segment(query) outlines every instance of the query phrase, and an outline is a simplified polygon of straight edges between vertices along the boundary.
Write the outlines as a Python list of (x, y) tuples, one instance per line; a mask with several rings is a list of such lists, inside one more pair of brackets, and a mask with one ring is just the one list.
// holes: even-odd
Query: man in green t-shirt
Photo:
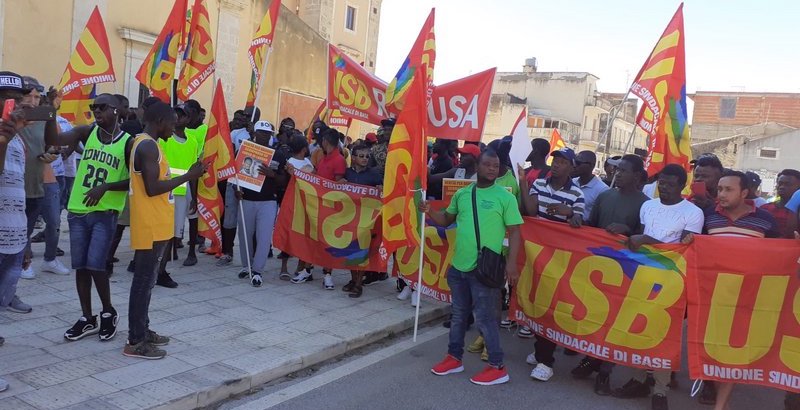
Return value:
[[(456, 222), (456, 239), (454, 256), (447, 276), (452, 298), (452, 310), (448, 354), (443, 361), (434, 366), (431, 370), (434, 374), (445, 375), (463, 371), (462, 359), (464, 348), (464, 340), (470, 313), (474, 313), (477, 326), (484, 338), (489, 357), (489, 365), (481, 372), (470, 379), (473, 383), (481, 385), (493, 385), (507, 382), (510, 378), (503, 364), (503, 352), (499, 343), (500, 290), (483, 285), (476, 277), (478, 248), (486, 247), (500, 254), (507, 232), (510, 239), (510, 250), (507, 260), (506, 273), (508, 282), (513, 286), (519, 278), (516, 262), (521, 240), (519, 227), (523, 222), (515, 196), (495, 183), (500, 171), (500, 161), (495, 151), (489, 150), (482, 153), (478, 159), (477, 182), (461, 189), (455, 194), (446, 210), (431, 213), (427, 200), (420, 203), (420, 211), (425, 212), (439, 226), (448, 226)], [(477, 208), (480, 242), (477, 243), (473, 205), (473, 191)]]
[[(202, 157), (208, 129), (208, 125), (203, 123), (204, 119), (203, 109), (197, 100), (190, 99), (180, 106), (186, 115), (187, 124), (184, 128), (185, 135), (187, 139), (193, 139), (196, 143), (198, 148), (197, 151), (200, 158)], [(188, 242), (190, 255), (194, 255), (195, 246), (202, 253), (206, 252), (205, 245), (205, 239), (198, 235), (198, 215), (196, 211), (188, 214), (189, 224), (189, 240)], [(187, 256), (188, 266), (196, 265), (196, 258)]]

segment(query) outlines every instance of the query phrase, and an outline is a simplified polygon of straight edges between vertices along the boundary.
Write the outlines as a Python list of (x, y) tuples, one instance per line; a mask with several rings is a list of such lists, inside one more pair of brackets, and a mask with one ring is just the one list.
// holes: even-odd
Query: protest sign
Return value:
[(237, 183), (240, 187), (260, 192), (266, 178), (265, 175), (260, 175), (259, 168), (262, 163), (265, 167), (269, 167), (275, 150), (259, 145), (251, 141), (243, 141), (241, 148), (236, 157)]
[(687, 279), (688, 317), (687, 335), (690, 378), (762, 385), (800, 393), (800, 280), (797, 276), (800, 242), (793, 240), (738, 238), (703, 236), (697, 235), (689, 251), (689, 257), (696, 266), (690, 270)]
[(442, 200), (445, 204), (449, 204), (452, 198), (458, 190), (464, 187), (468, 186), (475, 181), (467, 179), (443, 178), (442, 181)]
[(282, 203), (274, 236), (274, 246), (304, 261), (327, 268), (378, 271), (385, 272), (389, 256), (381, 246), (380, 223), (379, 219), (382, 205), (378, 188), (349, 183), (334, 182), (296, 169), (290, 181)]
[(603, 230), (587, 227), (575, 229), (563, 223), (527, 218), (521, 229), (523, 242), (518, 262), (521, 275), (514, 292), (510, 314), (512, 319), (531, 328), (536, 334), (572, 350), (621, 365), (651, 369), (676, 370), (680, 367), (681, 337), (685, 308), (686, 246), (678, 245), (645, 246), (636, 252), (626, 249), (623, 237), (610, 235)]

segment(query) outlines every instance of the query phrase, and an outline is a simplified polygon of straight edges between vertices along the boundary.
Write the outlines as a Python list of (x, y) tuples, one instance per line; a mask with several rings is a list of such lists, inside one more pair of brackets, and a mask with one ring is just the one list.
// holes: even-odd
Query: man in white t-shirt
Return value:
[[(665, 243), (679, 243), (682, 238), (690, 233), (698, 234), (702, 232), (704, 224), (704, 215), (702, 210), (692, 203), (682, 198), (681, 193), (687, 182), (687, 173), (682, 167), (676, 164), (669, 164), (661, 171), (658, 181), (659, 198), (650, 200), (643, 204), (640, 211), (640, 217), (643, 233), (631, 236), (628, 241), (628, 247), (635, 251), (643, 245)], [(622, 387), (614, 390), (614, 396), (620, 398), (630, 398), (647, 397), (650, 393), (650, 388), (646, 382), (646, 371), (642, 370)], [(655, 381), (652, 399), (652, 409), (668, 409), (666, 394), (671, 372), (667, 370), (654, 370), (653, 374)]]

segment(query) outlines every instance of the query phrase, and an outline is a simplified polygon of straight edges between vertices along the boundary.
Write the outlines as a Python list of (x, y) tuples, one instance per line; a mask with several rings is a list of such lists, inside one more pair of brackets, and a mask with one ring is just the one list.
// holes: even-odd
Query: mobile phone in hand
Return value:
[(50, 106), (39, 106), (37, 107), (23, 107), (23, 113), (25, 121), (49, 121), (55, 119), (55, 111), (54, 107)]
[(14, 110), (16, 106), (16, 101), (13, 99), (6, 99), (4, 102), (2, 113), (2, 119), (5, 123), (6, 122), (11, 120), (11, 114)]
[(691, 184), (691, 188), (692, 196), (707, 196), (708, 193), (705, 182), (694, 182)]

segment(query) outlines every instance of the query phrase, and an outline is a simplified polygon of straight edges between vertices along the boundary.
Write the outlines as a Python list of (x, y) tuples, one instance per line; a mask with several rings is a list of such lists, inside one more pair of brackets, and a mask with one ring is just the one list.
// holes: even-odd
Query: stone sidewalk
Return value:
[[(239, 263), (219, 269), (214, 257), (201, 255), (198, 265), (188, 268), (180, 266), (187, 248), (179, 250), (181, 261), (169, 263), (168, 270), (180, 285), (177, 289), (155, 287), (150, 310), (151, 328), (172, 338), (166, 359), (151, 361), (129, 358), (121, 354), (127, 335), (128, 294), (132, 275), (125, 270), (132, 253), (127, 244), (127, 230), (117, 256), (121, 259), (112, 277), (112, 301), (120, 315), (119, 332), (111, 342), (100, 342), (96, 334), (76, 342), (66, 342), (62, 335), (81, 316), (73, 275), (64, 276), (38, 272), (44, 245), (34, 244), (36, 279), (20, 281), (18, 295), (34, 309), (29, 314), (0, 313), (0, 335), (7, 339), (0, 349), (0, 376), (10, 382), (10, 388), (0, 394), (0, 410), (61, 409), (187, 409), (205, 406), (329, 359), (412, 327), (414, 311), (409, 302), (396, 300), (394, 278), (365, 288), (362, 298), (352, 300), (340, 289), (349, 279), (349, 272), (335, 270), (336, 291), (323, 290), (320, 269), (315, 269), (315, 281), (298, 285), (278, 280), (279, 260), (270, 259), (264, 285), (260, 288), (253, 288), (246, 279), (238, 279)], [(433, 320), (446, 314), (448, 307), (424, 298), (421, 309), (421, 322)], [(69, 267), (68, 233), (62, 231), (60, 245), (68, 253), (60, 260)], [(101, 305), (93, 289), (93, 306), (97, 315)]]

